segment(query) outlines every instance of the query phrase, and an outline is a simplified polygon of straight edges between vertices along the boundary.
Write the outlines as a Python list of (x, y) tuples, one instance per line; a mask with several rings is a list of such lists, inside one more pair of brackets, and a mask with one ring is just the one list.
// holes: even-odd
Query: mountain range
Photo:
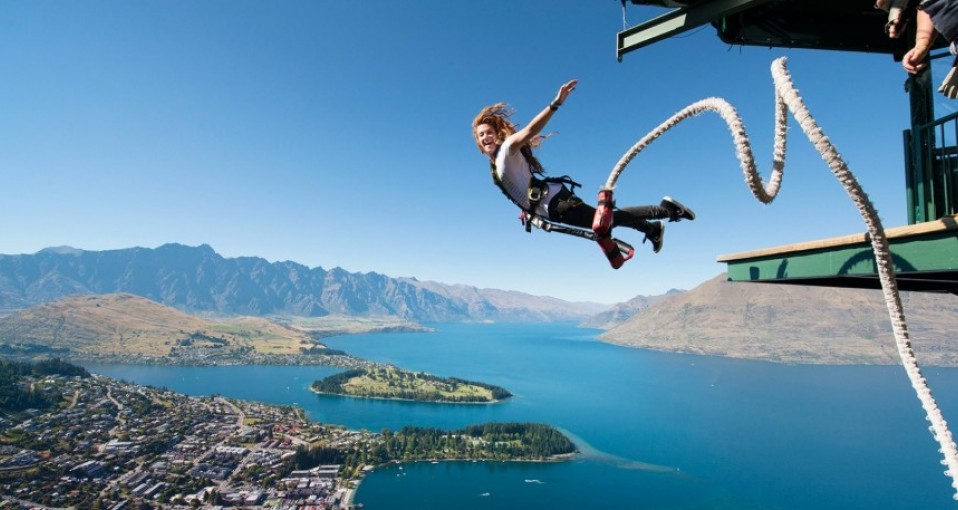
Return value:
[(274, 315), (313, 317), (336, 315), (363, 317), (393, 317), (420, 322), (581, 320), (606, 308), (602, 304), (583, 302), (575, 303), (522, 293), (419, 281), (414, 278), (393, 278), (377, 273), (352, 273), (339, 268), (312, 268), (290, 261), (272, 262), (256, 257), (224, 258), (207, 245), (192, 247), (179, 244), (168, 244), (155, 248), (134, 248), (100, 251), (88, 251), (65, 247), (43, 249), (35, 254), (0, 255), (0, 310), (18, 310), (75, 294), (130, 293), (190, 313), (263, 316)]
[[(665, 296), (616, 325), (611, 323), (600, 339), (622, 345), (674, 352), (682, 352), (791, 363), (847, 364), (900, 364), (888, 313), (880, 290), (846, 289), (778, 284), (727, 282), (724, 273), (691, 290)], [(903, 292), (901, 296), (912, 346), (922, 365), (958, 366), (958, 346), (954, 332), (958, 330), (958, 297), (950, 294)]]
[[(586, 326), (605, 330), (601, 340), (631, 347), (792, 363), (899, 364), (897, 351), (881, 291), (729, 282), (723, 273), (689, 291), (672, 290), (661, 296), (640, 296), (611, 307), (590, 303), (575, 303), (523, 293), (390, 277), (375, 273), (350, 273), (340, 269), (309, 268), (293, 262), (272, 263), (260, 258), (225, 259), (205, 245), (197, 247), (168, 244), (155, 249), (136, 248), (99, 252), (61, 248), (44, 250), (32, 255), (0, 255), (0, 307), (8, 310), (0, 324), (0, 344), (44, 345), (54, 349), (94, 349), (88, 343), (96, 337), (113, 344), (148, 338), (169, 345), (206, 341), (246, 349), (243, 336), (261, 338), (283, 337), (291, 352), (304, 349), (303, 332), (314, 340), (328, 335), (364, 331), (423, 330), (411, 322), (512, 321), (576, 320)], [(956, 297), (950, 294), (902, 293), (913, 348), (924, 365), (958, 366)], [(284, 328), (272, 329), (262, 322), (235, 323), (236, 316), (267, 318)], [(63, 340), (73, 336), (88, 344), (65, 346)], [(259, 343), (253, 349), (262, 353), (269, 345)], [(215, 321), (195, 321), (195, 314)], [(117, 309), (108, 315), (102, 308)]]
[(658, 302), (666, 298), (684, 293), (685, 291), (677, 289), (671, 289), (666, 294), (650, 296), (640, 295), (633, 298), (625, 302), (616, 304), (604, 311), (590, 317), (581, 323), (582, 326), (605, 330), (613, 328), (639, 313), (643, 312)]

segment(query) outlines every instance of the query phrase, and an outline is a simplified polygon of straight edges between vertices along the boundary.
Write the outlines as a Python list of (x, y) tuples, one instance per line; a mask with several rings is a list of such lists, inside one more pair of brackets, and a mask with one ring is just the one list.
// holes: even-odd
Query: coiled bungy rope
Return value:
[(929, 429), (940, 446), (939, 452), (945, 457), (941, 462), (948, 469), (943, 473), (952, 479), (952, 487), (957, 491), (952, 497), (958, 501), (958, 448), (920, 370), (910, 341), (887, 238), (876, 210), (868, 197), (835, 148), (812, 117), (797, 91), (785, 66), (786, 58), (782, 57), (772, 63), (771, 70), (775, 86), (776, 110), (772, 173), (768, 185), (763, 187), (763, 180), (756, 169), (750, 143), (743, 124), (736, 110), (722, 98), (707, 98), (692, 104), (674, 115), (640, 140), (618, 161), (602, 191), (614, 190), (617, 179), (630, 161), (653, 141), (683, 120), (711, 110), (722, 117), (730, 129), (747, 186), (760, 202), (767, 204), (773, 201), (780, 188), (784, 167), (787, 122), (786, 109), (791, 112), (812, 144), (817, 148), (822, 157), (857, 207), (868, 229), (884, 296), (901, 362), (931, 425)]

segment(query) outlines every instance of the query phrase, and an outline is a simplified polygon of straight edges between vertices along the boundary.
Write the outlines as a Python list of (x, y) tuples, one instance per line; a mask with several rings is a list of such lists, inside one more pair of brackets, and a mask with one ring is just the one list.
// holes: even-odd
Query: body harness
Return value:
[(491, 176), (494, 183), (506, 197), (521, 209), (520, 219), (526, 231), (531, 233), (531, 227), (534, 226), (546, 232), (556, 232), (596, 241), (614, 269), (618, 269), (634, 255), (634, 248), (623, 241), (611, 237), (614, 203), (611, 190), (604, 189), (599, 192), (599, 203), (594, 217), (592, 230), (555, 223), (535, 213), (537, 208), (548, 195), (548, 184), (553, 183), (568, 185), (573, 193), (575, 188), (582, 186), (568, 176), (539, 178), (532, 176), (527, 189), (528, 208), (524, 207), (509, 195), (497, 173), (495, 163), (490, 161)]

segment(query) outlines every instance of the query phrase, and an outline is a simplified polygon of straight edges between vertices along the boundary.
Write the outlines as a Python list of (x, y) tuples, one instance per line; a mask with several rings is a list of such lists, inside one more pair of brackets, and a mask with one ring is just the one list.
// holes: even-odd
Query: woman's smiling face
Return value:
[(498, 146), (498, 136), (493, 126), (486, 124), (481, 124), (476, 127), (474, 135), (477, 143), (484, 154), (489, 155), (493, 155)]

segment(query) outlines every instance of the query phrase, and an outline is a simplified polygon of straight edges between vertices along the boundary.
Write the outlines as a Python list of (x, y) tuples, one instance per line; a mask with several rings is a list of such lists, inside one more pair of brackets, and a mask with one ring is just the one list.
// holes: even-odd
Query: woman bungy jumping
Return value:
[(600, 192), (600, 206), (607, 205), (611, 207), (611, 224), (606, 224), (603, 231), (597, 229), (596, 209), (575, 195), (574, 188), (579, 185), (567, 176), (545, 178), (542, 166), (531, 150), (538, 147), (544, 138), (540, 133), (577, 85), (576, 79), (562, 85), (553, 101), (532, 119), (528, 125), (521, 127), (511, 121), (512, 110), (506, 103), (499, 103), (484, 107), (472, 122), (474, 138), (479, 150), (489, 158), (493, 180), (503, 193), (523, 211), (523, 219), (527, 225), (536, 216), (553, 222), (596, 231), (601, 246), (603, 238), (608, 239), (612, 225), (633, 228), (645, 234), (643, 242), (650, 241), (653, 252), (658, 253), (663, 246), (665, 226), (664, 221), (649, 221), (664, 219), (671, 221), (695, 220), (693, 211), (670, 197), (664, 197), (659, 205), (652, 205), (616, 208), (611, 204), (603, 204)]

